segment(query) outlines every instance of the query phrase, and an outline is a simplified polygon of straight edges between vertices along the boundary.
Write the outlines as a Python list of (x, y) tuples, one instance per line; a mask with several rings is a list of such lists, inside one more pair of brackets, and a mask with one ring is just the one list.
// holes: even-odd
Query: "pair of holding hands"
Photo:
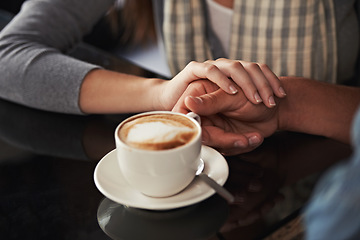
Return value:
[(278, 113), (276, 99), (282, 98), (286, 96), (284, 89), (280, 80), (271, 70), (267, 65), (226, 59), (219, 59), (215, 61), (207, 61), (203, 63), (192, 62), (172, 80), (182, 79), (185, 78), (198, 80), (190, 82), (186, 89), (173, 108), (173, 111), (185, 113), (192, 111), (202, 116), (203, 140), (204, 144), (214, 147), (224, 154), (231, 155), (247, 152), (253, 150), (261, 144), (264, 138), (274, 133), (278, 128)]

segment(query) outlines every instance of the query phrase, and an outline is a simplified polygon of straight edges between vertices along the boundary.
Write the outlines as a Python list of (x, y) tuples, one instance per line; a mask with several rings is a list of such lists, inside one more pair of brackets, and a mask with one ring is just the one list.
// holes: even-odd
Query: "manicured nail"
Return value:
[(276, 106), (276, 103), (273, 96), (270, 96), (268, 101), (270, 105), (271, 106)]
[(258, 92), (256, 92), (254, 96), (255, 99), (257, 103), (263, 102), (262, 101), (262, 100)]
[(249, 141), (249, 145), (251, 146), (255, 146), (259, 144), (260, 142), (260, 141), (259, 137), (255, 135), (255, 136), (250, 137), (248, 141)]
[(279, 92), (284, 96), (286, 96), (287, 95), (285, 91), (281, 86), (279, 89)]
[(232, 85), (229, 86), (229, 91), (233, 94), (237, 93), (239, 91)]

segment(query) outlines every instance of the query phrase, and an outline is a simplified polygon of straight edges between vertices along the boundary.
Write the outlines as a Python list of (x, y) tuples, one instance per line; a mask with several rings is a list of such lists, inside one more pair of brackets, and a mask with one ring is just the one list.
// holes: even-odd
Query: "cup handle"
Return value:
[(193, 112), (190, 112), (186, 114), (187, 116), (195, 119), (199, 124), (200, 126), (201, 124), (201, 117), (197, 114)]

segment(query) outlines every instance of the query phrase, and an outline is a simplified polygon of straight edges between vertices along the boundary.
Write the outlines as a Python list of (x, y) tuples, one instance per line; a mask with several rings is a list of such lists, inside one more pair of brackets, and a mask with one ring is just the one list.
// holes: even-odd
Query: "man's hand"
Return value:
[(277, 107), (273, 108), (268, 108), (263, 104), (254, 104), (249, 101), (240, 88), (237, 94), (230, 95), (217, 87), (217, 85), (205, 80), (192, 82), (172, 110), (184, 113), (191, 111), (197, 113), (202, 117), (203, 143), (216, 148), (221, 152), (230, 155), (248, 152), (254, 149), (260, 145), (265, 137), (272, 135), (278, 128), (278, 122)]

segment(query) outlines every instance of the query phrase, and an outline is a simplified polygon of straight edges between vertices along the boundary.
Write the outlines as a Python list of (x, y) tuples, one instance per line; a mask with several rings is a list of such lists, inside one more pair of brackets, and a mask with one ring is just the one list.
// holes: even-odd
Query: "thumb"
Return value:
[(235, 104), (239, 102), (239, 97), (241, 97), (240, 93), (233, 95), (228, 94), (220, 89), (217, 91), (199, 96), (187, 96), (185, 99), (185, 104), (188, 109), (201, 115), (205, 116), (227, 111), (235, 108)]

